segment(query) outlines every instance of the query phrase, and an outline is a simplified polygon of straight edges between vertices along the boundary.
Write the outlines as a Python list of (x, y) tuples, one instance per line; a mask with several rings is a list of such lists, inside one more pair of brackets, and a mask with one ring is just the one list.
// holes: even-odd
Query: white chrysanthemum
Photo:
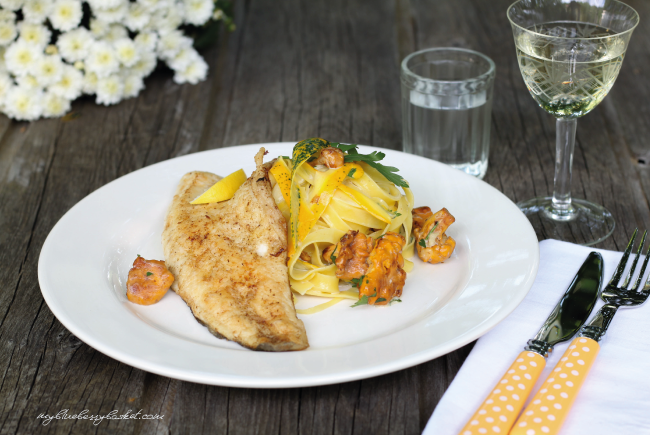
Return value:
[(149, 23), (150, 17), (150, 12), (148, 8), (139, 3), (130, 3), (129, 5), (127, 14), (124, 21), (125, 25), (132, 31), (137, 31), (141, 30)]
[(91, 19), (90, 24), (90, 30), (92, 34), (96, 38), (100, 38), (106, 35), (110, 28), (109, 23), (96, 19)]
[(0, 21), (8, 21), (15, 22), (16, 20), (16, 15), (13, 11), (5, 9), (0, 9)]
[(35, 46), (42, 50), (50, 43), (51, 31), (45, 26), (38, 24), (28, 23), (24, 21), (18, 24), (20, 36), (19, 39)]
[(17, 34), (17, 30), (15, 24), (11, 21), (0, 21), (0, 45), (4, 46), (9, 44), (16, 38)]
[(27, 75), (35, 66), (42, 55), (41, 48), (22, 40), (18, 40), (9, 46), (6, 51), (4, 57), (7, 69), (11, 73), (17, 76)]
[(94, 10), (94, 14), (98, 19), (108, 23), (114, 23), (122, 21), (125, 17), (128, 11), (128, 6), (126, 2), (120, 4), (116, 7), (104, 9)]
[(204, 80), (207, 76), (208, 66), (206, 62), (199, 56), (189, 64), (185, 70), (181, 71), (177, 71), (174, 76), (174, 81), (179, 84), (186, 83), (196, 84), (200, 81)]
[(123, 25), (119, 24), (111, 24), (107, 33), (103, 39), (107, 42), (114, 42), (120, 39), (124, 38), (128, 38), (128, 30)]
[(123, 98), (129, 98), (137, 96), (144, 87), (144, 82), (142, 77), (134, 74), (124, 76), (123, 82)]
[(124, 0), (86, 0), (90, 5), (94, 11), (99, 10), (103, 10), (118, 7), (127, 2)]
[(96, 104), (110, 105), (118, 103), (122, 99), (124, 86), (119, 75), (112, 75), (104, 78), (99, 78), (97, 82), (96, 95)]
[(129, 69), (130, 73), (143, 77), (147, 77), (155, 68), (157, 64), (157, 59), (156, 55), (152, 52), (148, 51), (140, 51), (140, 59), (134, 66)]
[(83, 79), (82, 89), (85, 94), (94, 94), (97, 88), (98, 78), (96, 74), (91, 72), (86, 72)]
[(45, 92), (42, 99), (42, 116), (47, 117), (58, 117), (62, 116), (67, 113), (70, 109), (71, 105), (71, 101), (52, 92)]
[(87, 71), (96, 73), (99, 78), (106, 77), (118, 71), (120, 63), (112, 46), (105, 42), (102, 41), (96, 42), (91, 46), (90, 52), (85, 62), (85, 67)]
[(79, 24), (83, 15), (81, 2), (78, 0), (58, 0), (54, 3), (52, 12), (48, 18), (53, 27), (61, 31), (68, 31), (76, 28)]
[(27, 89), (20, 86), (15, 86), (10, 89), (5, 100), (5, 110), (7, 115), (12, 118), (19, 120), (24, 120), (29, 121), (37, 119), (41, 116), (42, 110), (42, 91), (33, 89)]
[(22, 11), (25, 21), (33, 23), (39, 24), (43, 23), (50, 13), (52, 6), (52, 2), (49, 0), (27, 0), (23, 6)]
[(68, 65), (64, 65), (62, 76), (58, 82), (49, 87), (49, 91), (53, 93), (69, 100), (74, 100), (80, 96), (82, 92), (84, 77), (80, 71), (73, 67)]
[(23, 6), (24, 2), (24, 0), (0, 0), (0, 7), (1, 7), (8, 10), (15, 11), (19, 9)]
[(162, 8), (155, 12), (150, 22), (151, 24), (151, 28), (156, 30), (161, 34), (165, 34), (171, 32), (176, 31), (183, 22), (184, 18), (182, 11), (182, 6), (177, 6), (173, 5), (167, 8)]
[(4, 73), (0, 73), (0, 109), (3, 106), (7, 95), (14, 84), (13, 81), (8, 74)]
[(29, 89), (38, 90), (42, 88), (35, 76), (29, 75), (22, 76), (16, 77), (16, 81), (19, 86), (25, 89)]
[(188, 47), (181, 50), (174, 58), (170, 59), (167, 63), (169, 67), (175, 71), (183, 71), (195, 60), (200, 56), (193, 47)]
[(55, 83), (61, 80), (63, 73), (63, 63), (58, 55), (49, 55), (45, 56), (42, 56), (40, 60), (36, 63), (36, 67), (33, 72), (34, 75), (40, 85), (46, 87)]
[(127, 38), (121, 38), (113, 43), (117, 56), (119, 60), (124, 66), (131, 67), (139, 60), (140, 56), (139, 52), (135, 44), (131, 39)]
[(159, 56), (165, 59), (172, 59), (183, 49), (192, 46), (192, 39), (184, 36), (182, 32), (178, 30), (174, 30), (161, 36), (159, 40), (157, 49)]
[(201, 25), (209, 20), (214, 10), (214, 4), (213, 0), (184, 0), (184, 11), (185, 21), (191, 24), (197, 25)]
[(135, 37), (134, 41), (139, 50), (144, 51), (148, 51), (155, 52), (158, 40), (158, 36), (155, 32), (151, 32), (145, 31), (146, 32), (141, 32)]
[(152, 11), (154, 11), (159, 10), (159, 9), (168, 7), (171, 3), (167, 0), (136, 0), (145, 7)]
[(89, 31), (82, 27), (77, 28), (77, 29), (64, 33), (59, 36), (56, 44), (62, 57), (67, 61), (72, 63), (76, 61), (85, 59), (89, 53), (89, 49), (94, 41)]
[(0, 46), (0, 72), (7, 72), (7, 70), (5, 60), (5, 56), (6, 48), (2, 46)]

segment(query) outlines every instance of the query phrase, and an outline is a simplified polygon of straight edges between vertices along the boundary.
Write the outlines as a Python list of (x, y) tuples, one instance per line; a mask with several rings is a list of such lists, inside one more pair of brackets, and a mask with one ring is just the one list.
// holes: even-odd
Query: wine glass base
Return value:
[(550, 238), (559, 240), (572, 242), (587, 246), (601, 242), (611, 235), (615, 226), (615, 222), (610, 212), (602, 206), (580, 199), (573, 199), (570, 208), (566, 210), (553, 210), (551, 197), (539, 197), (516, 204), (528, 218), (535, 229)]

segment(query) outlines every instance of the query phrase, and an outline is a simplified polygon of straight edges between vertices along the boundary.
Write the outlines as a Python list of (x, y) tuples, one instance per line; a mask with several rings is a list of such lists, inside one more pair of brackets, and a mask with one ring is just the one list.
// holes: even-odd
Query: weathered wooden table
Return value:
[[(419, 434), (468, 353), (471, 345), (419, 366), (371, 379), (322, 387), (280, 390), (250, 390), (199, 385), (150, 374), (113, 360), (82, 343), (59, 323), (42, 299), (37, 278), (37, 260), (47, 234), (64, 213), (89, 193), (122, 175), (160, 161), (201, 150), (259, 142), (292, 141), (313, 136), (396, 149), (401, 147), (399, 63), (406, 54), (428, 46), (454, 46), (472, 48), (488, 55), (497, 63), (490, 159), (486, 181), (515, 201), (551, 193), (555, 154), (553, 118), (538, 108), (526, 90), (517, 66), (511, 31), (505, 13), (510, 0), (328, 0), (237, 0), (235, 32), (224, 36), (206, 55), (211, 67), (208, 79), (195, 87), (174, 85), (169, 72), (157, 72), (146, 81), (147, 89), (138, 97), (107, 108), (86, 99), (72, 105), (78, 117), (22, 123), (0, 117), (0, 434), (68, 433), (309, 434)], [(597, 247), (621, 250), (634, 227), (650, 227), (650, 101), (650, 1), (628, 0), (642, 15), (617, 83), (602, 104), (578, 123), (573, 182), (573, 194), (603, 204), (613, 213), (617, 223), (613, 236)], [(54, 414), (63, 409), (101, 414), (131, 409), (165, 416), (162, 420), (113, 420), (94, 426), (89, 421), (55, 420), (45, 427), (37, 416), (42, 413)], [(546, 237), (542, 229), (536, 228), (540, 240)]]

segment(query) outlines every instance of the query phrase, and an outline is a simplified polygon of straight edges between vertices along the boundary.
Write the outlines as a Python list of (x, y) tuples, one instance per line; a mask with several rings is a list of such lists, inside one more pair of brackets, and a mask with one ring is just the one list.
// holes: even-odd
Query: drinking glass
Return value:
[(518, 203), (519, 208), (534, 222), (541, 222), (552, 238), (561, 239), (581, 237), (582, 244), (589, 245), (602, 241), (612, 233), (615, 223), (611, 213), (600, 205), (584, 200), (571, 198), (571, 176), (577, 119), (588, 113), (603, 100), (613, 85), (620, 70), (632, 32), (639, 22), (639, 16), (634, 9), (617, 0), (519, 0), (509, 7), (507, 15), (512, 27), (520, 70), (531, 95), (544, 110), (556, 117), (556, 157), (553, 196), (536, 198)]
[(430, 48), (410, 54), (403, 60), (401, 71), (403, 142), (403, 151), (437, 160), (479, 178), (484, 178), (488, 164), (491, 114), (495, 65), (489, 57), (475, 51), (459, 48)]

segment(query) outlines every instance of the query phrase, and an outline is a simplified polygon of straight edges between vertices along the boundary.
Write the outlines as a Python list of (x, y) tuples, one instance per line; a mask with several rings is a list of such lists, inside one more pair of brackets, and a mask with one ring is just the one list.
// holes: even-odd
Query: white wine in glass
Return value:
[(602, 101), (613, 85), (619, 73), (632, 31), (640, 21), (638, 15), (632, 8), (617, 0), (519, 0), (508, 9), (508, 16), (512, 26), (520, 70), (529, 91), (540, 107), (557, 118), (556, 161), (553, 196), (537, 198), (519, 203), (519, 207), (531, 220), (541, 224), (550, 237), (558, 239), (578, 239), (582, 244), (589, 245), (602, 241), (614, 231), (614, 219), (604, 207), (590, 202), (571, 198), (571, 168), (577, 123), (576, 119), (588, 113)]

